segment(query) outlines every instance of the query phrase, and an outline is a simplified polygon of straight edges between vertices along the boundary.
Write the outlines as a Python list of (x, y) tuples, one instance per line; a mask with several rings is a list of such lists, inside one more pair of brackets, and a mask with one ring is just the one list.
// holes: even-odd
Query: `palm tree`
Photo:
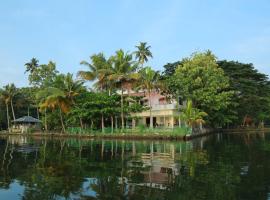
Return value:
[(57, 79), (59, 79), (59, 83), (60, 84), (55, 87), (53, 87), (47, 88), (41, 91), (37, 94), (37, 97), (39, 97), (41, 101), (40, 108), (41, 110), (45, 110), (49, 108), (53, 110), (57, 109), (58, 108), (59, 110), (59, 114), (63, 133), (64, 131), (65, 133), (65, 127), (63, 117), (63, 113), (66, 114), (70, 111), (71, 107), (71, 106), (75, 104), (74, 97), (78, 95), (81, 92), (83, 83), (80, 81), (74, 81), (72, 75), (70, 74), (65, 75), (67, 76), (58, 76)]
[(29, 72), (31, 74), (36, 70), (39, 65), (38, 64), (39, 61), (35, 58), (32, 58), (31, 61), (25, 64), (26, 68), (26, 69), (25, 73)]
[(13, 101), (14, 97), (17, 93), (17, 89), (15, 85), (12, 83), (13, 84), (9, 84), (5, 86), (4, 87), (6, 94), (7, 96), (8, 94), (9, 100), (11, 107), (13, 118), (14, 121), (16, 119), (14, 109)]
[(182, 111), (180, 115), (180, 118), (183, 119), (190, 128), (193, 128), (195, 125), (205, 123), (204, 119), (203, 119), (206, 115), (207, 117), (207, 113), (203, 112), (198, 109), (194, 108), (191, 100), (188, 100), (186, 104), (186, 106)]
[(143, 64), (148, 61), (148, 58), (152, 58), (153, 57), (151, 52), (150, 50), (151, 46), (147, 46), (147, 42), (139, 42), (141, 43), (137, 46), (134, 46), (138, 49), (134, 52), (135, 54), (136, 59), (138, 59), (138, 60), (141, 65), (142, 68), (143, 66)]
[(69, 112), (71, 107), (71, 103), (63, 91), (57, 88), (48, 88), (50, 91), (51, 95), (46, 98), (45, 102), (43, 102), (40, 106), (41, 110), (43, 110), (49, 108), (53, 110), (54, 110), (57, 108), (59, 108), (59, 113), (62, 129), (63, 132), (65, 132), (65, 127), (63, 119), (63, 113), (65, 114)]
[(100, 54), (95, 54), (90, 57), (91, 63), (90, 63), (86, 61), (81, 61), (81, 63), (79, 64), (87, 66), (89, 69), (89, 71), (80, 71), (78, 72), (78, 76), (83, 79), (89, 81), (93, 81), (97, 80), (97, 81), (94, 86), (98, 89), (104, 91), (102, 90), (107, 90), (110, 86), (111, 85), (108, 80), (107, 78), (108, 76), (108, 70), (111, 70), (111, 61), (106, 59), (103, 53), (98, 53)]
[(7, 122), (8, 130), (10, 130), (10, 122), (9, 109), (10, 97), (6, 91), (4, 90), (2, 91), (1, 92), (1, 98), (4, 102), (6, 106), (6, 114)]
[(138, 84), (138, 88), (144, 90), (146, 90), (148, 95), (148, 99), (150, 114), (150, 128), (153, 128), (153, 120), (152, 111), (151, 98), (151, 94), (153, 90), (158, 88), (159, 86), (159, 73), (151, 69), (151, 67), (144, 67), (140, 72), (140, 78)]
[(112, 81), (115, 84), (116, 88), (120, 89), (121, 91), (121, 119), (122, 131), (124, 128), (124, 90), (127, 83), (134, 83), (134, 81), (138, 80), (140, 74), (136, 73), (137, 66), (132, 60), (132, 55), (124, 52), (121, 48), (120, 50), (116, 51), (116, 55), (111, 57), (110, 60), (112, 63), (112, 69), (108, 71), (108, 80)]

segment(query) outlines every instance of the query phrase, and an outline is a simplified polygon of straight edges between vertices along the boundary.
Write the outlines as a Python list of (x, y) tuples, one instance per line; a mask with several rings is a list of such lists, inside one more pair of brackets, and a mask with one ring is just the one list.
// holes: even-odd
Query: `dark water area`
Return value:
[(43, 138), (37, 139), (26, 137), (17, 137), (0, 138), (0, 200), (16, 200), (75, 199), (92, 200), (97, 199), (120, 200), (139, 200), (143, 199), (158, 200), (170, 199), (175, 200), (212, 199), (221, 200), (225, 199), (262, 200), (270, 199), (270, 133), (261, 134), (218, 134), (186, 142), (174, 141), (152, 141), (96, 140), (83, 140), (71, 139), (61, 140), (57, 139), (51, 140)]

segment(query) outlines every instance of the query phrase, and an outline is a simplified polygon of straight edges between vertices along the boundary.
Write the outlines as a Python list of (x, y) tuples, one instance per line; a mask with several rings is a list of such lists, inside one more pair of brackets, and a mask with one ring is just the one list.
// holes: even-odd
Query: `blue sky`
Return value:
[(24, 64), (34, 57), (38, 58), (42, 64), (51, 60), (55, 61), (59, 70), (64, 73), (69, 72), (75, 73), (85, 68), (79, 65), (80, 60), (86, 60), (94, 53), (103, 52), (108, 56), (112, 54), (119, 48), (126, 50), (133, 51), (135, 45), (142, 41), (146, 41), (151, 45), (154, 58), (148, 63), (156, 69), (162, 70), (162, 66), (167, 63), (176, 61), (188, 56), (193, 52), (209, 49), (220, 59), (236, 60), (247, 63), (253, 63), (258, 70), (270, 75), (270, 0), (264, 0), (129, 0), (32, 0), (10, 0), (0, 2), (0, 86), (12, 82), (19, 86), (24, 86), (28, 84), (27, 77), (24, 73)]

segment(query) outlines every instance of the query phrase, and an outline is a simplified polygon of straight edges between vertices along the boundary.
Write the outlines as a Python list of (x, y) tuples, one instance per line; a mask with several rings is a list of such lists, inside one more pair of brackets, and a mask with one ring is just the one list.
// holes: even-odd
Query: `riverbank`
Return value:
[(5, 137), (10, 136), (20, 136), (39, 137), (60, 138), (71, 138), (92, 139), (114, 139), (135, 140), (180, 140), (185, 141), (204, 136), (212, 134), (214, 132), (206, 131), (200, 134), (194, 134), (196, 135), (188, 134), (179, 135), (173, 134), (157, 134), (153, 133), (143, 134), (122, 134), (124, 133), (118, 134), (78, 134), (48, 133), (43, 133), (39, 132), (33, 133), (12, 133), (2, 132), (0, 135)]
[(219, 131), (223, 133), (234, 134), (254, 133), (269, 132), (270, 132), (270, 127), (266, 127), (264, 128), (243, 128), (227, 129), (220, 129)]

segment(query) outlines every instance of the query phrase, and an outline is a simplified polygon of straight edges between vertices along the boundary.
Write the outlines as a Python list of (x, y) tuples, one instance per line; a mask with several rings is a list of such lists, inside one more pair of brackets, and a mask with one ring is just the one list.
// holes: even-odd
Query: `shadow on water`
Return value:
[(51, 140), (45, 138), (37, 139), (26, 137), (12, 136), (0, 139), (0, 155), (1, 159), (0, 182), (0, 195), (1, 199), (87, 199), (132, 199), (136, 200), (145, 199), (220, 199), (268, 199), (270, 195), (269, 191), (270, 181), (270, 134), (218, 134), (208, 137), (198, 138), (188, 142), (146, 141), (100, 140), (55, 139)]

